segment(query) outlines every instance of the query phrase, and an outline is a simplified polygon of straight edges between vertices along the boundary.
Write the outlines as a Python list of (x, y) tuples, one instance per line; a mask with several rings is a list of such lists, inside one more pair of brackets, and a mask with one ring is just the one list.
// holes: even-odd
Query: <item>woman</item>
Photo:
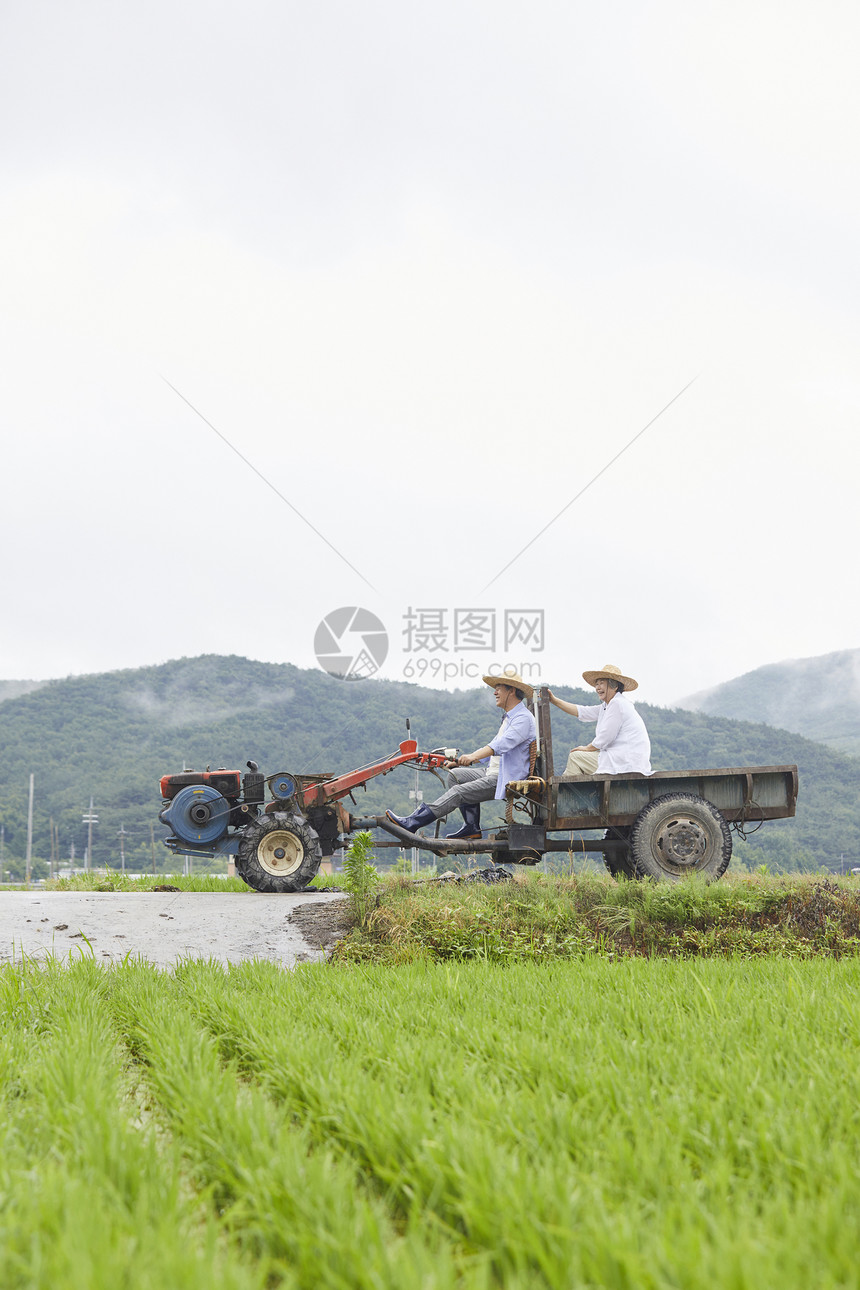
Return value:
[(553, 705), (583, 721), (597, 721), (596, 731), (591, 744), (575, 747), (569, 755), (564, 775), (637, 773), (651, 775), (650, 742), (644, 722), (633, 706), (624, 696), (626, 691), (638, 689), (638, 682), (622, 674), (615, 665), (605, 665), (601, 670), (583, 672), (583, 679), (596, 690), (600, 704), (588, 706), (577, 705), (555, 697), (549, 688), (546, 693)]

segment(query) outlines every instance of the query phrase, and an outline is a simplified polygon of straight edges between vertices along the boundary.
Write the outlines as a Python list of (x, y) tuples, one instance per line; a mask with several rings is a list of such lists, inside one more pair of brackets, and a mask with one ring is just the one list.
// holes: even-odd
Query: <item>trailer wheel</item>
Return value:
[(641, 811), (631, 829), (630, 857), (637, 877), (677, 881), (693, 873), (701, 873), (714, 880), (721, 878), (731, 860), (732, 844), (729, 828), (721, 812), (709, 802), (693, 794), (675, 793), (656, 798)]
[(240, 841), (236, 862), (236, 872), (252, 889), (269, 893), (289, 893), (303, 890), (317, 874), (322, 857), (319, 839), (315, 831), (301, 817), (280, 813), (258, 818), (246, 828)]
[(604, 841), (624, 841), (628, 844), (623, 849), (615, 848), (602, 853), (605, 866), (612, 877), (616, 879), (621, 876), (628, 879), (637, 877), (632, 862), (629, 843), (631, 830), (630, 826), (617, 826), (606, 830), (604, 834)]

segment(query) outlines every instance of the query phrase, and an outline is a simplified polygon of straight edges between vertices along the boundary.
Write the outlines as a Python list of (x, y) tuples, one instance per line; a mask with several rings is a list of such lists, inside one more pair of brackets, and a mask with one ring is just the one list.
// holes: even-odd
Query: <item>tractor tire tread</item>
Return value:
[(657, 797), (641, 810), (630, 830), (630, 858), (636, 877), (673, 881), (688, 876), (682, 871), (673, 873), (661, 867), (651, 854), (650, 841), (664, 814), (671, 813), (668, 809), (686, 810), (699, 817), (699, 822), (704, 826), (710, 821), (719, 837), (716, 853), (703, 864), (689, 871), (702, 874), (710, 880), (715, 881), (722, 877), (729, 865), (732, 853), (731, 832), (725, 819), (719, 809), (706, 799), (691, 793), (676, 792)]
[[(323, 853), (315, 830), (305, 821), (292, 816), (287, 824), (273, 815), (260, 817), (247, 826), (240, 841), (235, 863), (236, 873), (252, 888), (262, 893), (294, 893), (304, 890), (318, 873)], [(263, 867), (258, 858), (258, 848), (261, 840), (268, 833), (286, 829), (300, 839), (305, 853), (300, 867), (293, 873), (283, 876), (272, 874)]]

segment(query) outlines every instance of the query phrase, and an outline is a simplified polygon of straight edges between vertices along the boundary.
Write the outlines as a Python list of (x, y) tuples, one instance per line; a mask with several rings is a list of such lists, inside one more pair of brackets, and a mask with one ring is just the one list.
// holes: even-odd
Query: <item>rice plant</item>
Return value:
[(372, 850), (372, 836), (369, 831), (361, 831), (356, 834), (344, 857), (344, 887), (349, 894), (354, 914), (359, 926), (365, 926), (371, 893), (377, 882), (378, 878), (375, 868), (371, 862)]
[[(107, 969), (88, 959), (66, 968), (19, 964), (0, 969), (0, 1280), (4, 1288), (121, 1286), (126, 1290), (174, 1287), (396, 1287), (400, 1290), (587, 1287), (703, 1290), (855, 1286), (860, 1224), (860, 1063), (860, 963), (856, 960), (604, 957), (590, 954), (525, 961), (424, 960), (403, 966), (312, 965), (289, 973), (259, 960), (232, 967), (190, 960), (171, 974), (136, 962)], [(554, 912), (537, 890), (524, 899), (534, 926), (551, 926)]]

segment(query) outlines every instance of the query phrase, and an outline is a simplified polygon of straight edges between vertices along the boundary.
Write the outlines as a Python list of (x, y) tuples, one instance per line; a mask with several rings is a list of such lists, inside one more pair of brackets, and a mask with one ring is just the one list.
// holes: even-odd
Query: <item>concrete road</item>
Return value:
[(139, 956), (161, 967), (171, 967), (184, 958), (211, 958), (227, 963), (258, 957), (288, 966), (325, 957), (318, 944), (309, 943), (291, 917), (297, 909), (345, 900), (339, 893), (307, 892), (290, 895), (266, 895), (258, 893), (133, 892), (115, 893), (46, 892), (37, 890), (0, 893), (0, 963), (21, 960), (22, 955), (42, 959), (51, 955), (64, 961), (83, 953), (104, 962), (119, 962), (128, 955)]

